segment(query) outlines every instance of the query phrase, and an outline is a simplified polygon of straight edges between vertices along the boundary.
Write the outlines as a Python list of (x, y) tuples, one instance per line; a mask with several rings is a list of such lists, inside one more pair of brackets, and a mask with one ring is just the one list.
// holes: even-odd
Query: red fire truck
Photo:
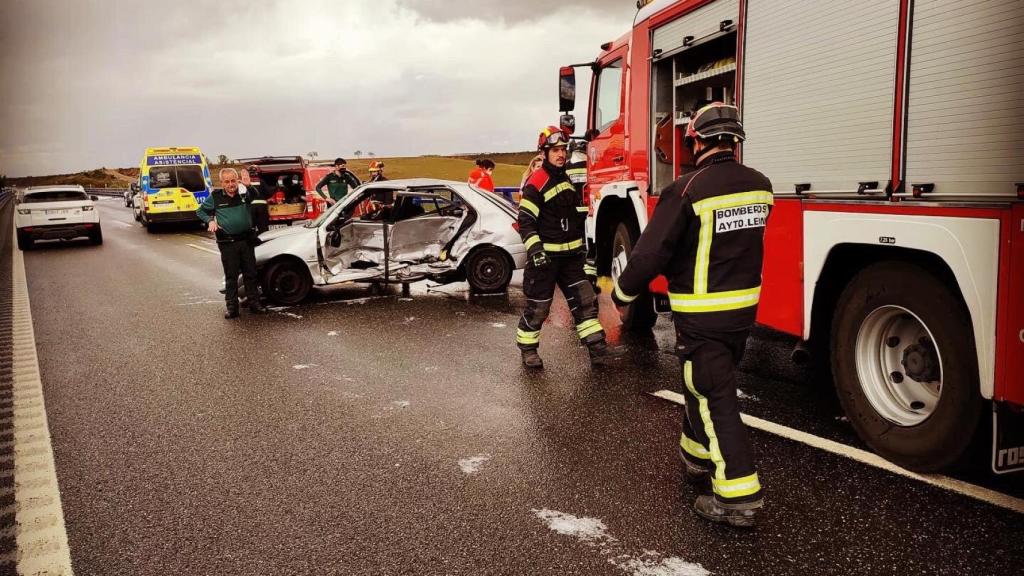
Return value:
[(300, 156), (283, 156), (277, 157), (263, 156), (265, 157), (241, 159), (237, 161), (246, 166), (257, 166), (259, 183), (267, 194), (271, 225), (290, 224), (294, 221), (315, 219), (327, 208), (327, 204), (314, 190), (315, 185), (334, 168), (326, 163), (312, 163)]
[[(992, 443), (995, 472), (1024, 469), (1024, 442), (1020, 422), (1024, 396), (1024, 42), (1024, 3), (1017, 0), (863, 0), (856, 2), (748, 0), (657, 0), (640, 4), (631, 32), (602, 46), (596, 61), (561, 68), (560, 100), (563, 113), (574, 110), (576, 67), (593, 70), (587, 115), (589, 232), (600, 274), (618, 275), (658, 201), (658, 193), (688, 168), (681, 140), (690, 112), (706, 101), (720, 100), (739, 105), (748, 137), (740, 152), (742, 162), (765, 173), (774, 184), (775, 204), (766, 232), (767, 251), (758, 322), (801, 339), (794, 355), (813, 353), (832, 374), (840, 401), (856, 433), (874, 450), (897, 464), (922, 472), (947, 468), (968, 454), (973, 436)], [(647, 329), (668, 305), (663, 277), (629, 310), (627, 327)]]

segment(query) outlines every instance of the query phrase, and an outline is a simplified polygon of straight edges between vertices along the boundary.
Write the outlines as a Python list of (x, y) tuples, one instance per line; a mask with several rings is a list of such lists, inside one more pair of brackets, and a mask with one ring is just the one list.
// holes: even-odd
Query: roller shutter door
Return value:
[(692, 36), (697, 39), (719, 31), (721, 21), (730, 20), (734, 23), (738, 23), (738, 0), (719, 0), (693, 11), (654, 30), (652, 42), (652, 50), (661, 50), (665, 52), (681, 47), (686, 36)]
[(878, 181), (882, 188), (890, 180), (893, 112), (899, 3), (893, 0), (860, 0), (856, 2), (822, 2), (818, 0), (748, 0), (744, 74), (743, 117), (748, 139), (743, 149), (743, 162), (767, 174), (777, 192), (793, 191), (795, 183), (810, 183), (813, 190), (856, 190), (859, 182)]
[(917, 0), (914, 5), (909, 84), (906, 171), (908, 183), (933, 183), (935, 194), (1016, 195), (1015, 183), (1024, 182), (1024, 0)]

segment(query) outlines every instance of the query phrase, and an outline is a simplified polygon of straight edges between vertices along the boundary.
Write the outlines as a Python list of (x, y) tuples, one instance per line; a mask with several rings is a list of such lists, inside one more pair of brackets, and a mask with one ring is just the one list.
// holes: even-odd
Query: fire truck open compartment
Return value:
[(682, 146), (682, 139), (691, 113), (712, 100), (735, 104), (738, 1), (725, 0), (705, 6), (655, 29), (652, 36), (651, 105), (651, 120), (652, 148), (656, 153), (651, 155), (652, 191), (657, 193), (686, 171), (691, 162)]

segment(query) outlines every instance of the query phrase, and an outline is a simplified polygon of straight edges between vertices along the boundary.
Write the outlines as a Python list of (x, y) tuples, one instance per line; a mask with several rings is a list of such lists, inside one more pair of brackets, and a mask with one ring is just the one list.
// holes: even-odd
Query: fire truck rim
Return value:
[[(934, 335), (921, 318), (905, 307), (894, 305), (885, 305), (875, 309), (864, 318), (857, 335), (856, 344), (856, 366), (859, 379), (866, 398), (879, 416), (896, 425), (906, 427), (920, 425), (934, 413), (941, 399), (943, 376), (941, 352), (936, 348)], [(937, 370), (937, 379), (929, 378), (926, 374)]]

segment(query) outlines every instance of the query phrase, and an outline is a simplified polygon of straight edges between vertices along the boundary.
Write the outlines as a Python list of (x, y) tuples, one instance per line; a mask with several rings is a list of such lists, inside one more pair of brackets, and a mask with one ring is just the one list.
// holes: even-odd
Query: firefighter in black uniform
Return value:
[[(584, 191), (587, 181), (587, 142), (582, 139), (570, 139), (567, 162), (565, 171), (580, 197), (584, 199)], [(593, 263), (594, 254), (592, 253), (591, 246), (586, 246), (586, 258), (584, 267), (585, 273), (594, 288), (595, 292), (599, 293), (597, 270)], [(570, 135), (575, 132), (575, 122), (572, 116), (563, 116), (560, 123), (564, 132)]]
[(249, 166), (246, 171), (248, 177), (248, 181), (243, 176), (242, 183), (246, 188), (249, 198), (251, 213), (254, 226), (258, 234), (268, 231), (270, 219), (267, 198), (263, 187), (260, 183), (259, 174), (259, 168), (256, 166)]
[(698, 110), (691, 118), (684, 141), (697, 158), (697, 168), (666, 188), (613, 291), (613, 299), (620, 308), (632, 302), (659, 273), (667, 277), (681, 363), (686, 405), (680, 448), (688, 481), (702, 485), (710, 477), (713, 495), (698, 495), (694, 509), (704, 518), (743, 527), (754, 526), (757, 511), (762, 505), (762, 494), (747, 432), (740, 418), (734, 372), (744, 352), (746, 339), (755, 319), (760, 294), (764, 230), (773, 202), (771, 183), (764, 175), (737, 162), (734, 149), (745, 137), (736, 107), (715, 102)]
[(544, 364), (537, 352), (542, 326), (549, 313), (556, 284), (561, 289), (575, 320), (578, 337), (588, 347), (592, 364), (609, 364), (621, 357), (621, 351), (606, 345), (604, 330), (599, 321), (596, 295), (584, 272), (585, 252), (583, 228), (587, 209), (565, 171), (567, 157), (568, 137), (558, 126), (550, 126), (540, 133), (538, 148), (544, 155), (543, 166), (531, 175), (523, 188), (518, 217), (519, 231), (529, 256), (523, 283), (527, 303), (517, 331), (517, 345), (521, 350), (523, 363), (527, 368), (542, 369)]

